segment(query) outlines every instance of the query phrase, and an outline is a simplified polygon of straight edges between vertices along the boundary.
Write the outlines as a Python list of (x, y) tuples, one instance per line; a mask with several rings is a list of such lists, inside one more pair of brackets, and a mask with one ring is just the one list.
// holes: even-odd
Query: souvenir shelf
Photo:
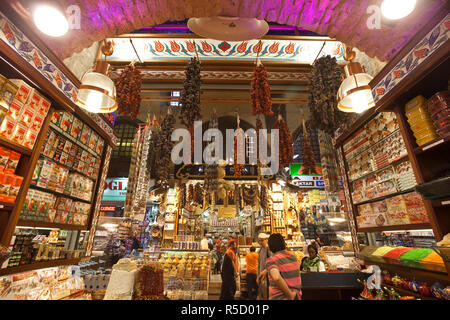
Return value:
[[(2, 21), (0, 29), (0, 74), (1, 98), (6, 101), (8, 112), (0, 121), (4, 133), (0, 138), (0, 147), (21, 155), (14, 172), (15, 176), (23, 179), (17, 187), (18, 191), (11, 197), (7, 196), (0, 198), (0, 244), (9, 247), (17, 226), (28, 227), (37, 230), (53, 228), (76, 233), (79, 240), (78, 249), (82, 246), (89, 257), (91, 251), (94, 234), (110, 156), (117, 139), (111, 126), (104, 116), (88, 113), (78, 107), (74, 102), (80, 82), (71, 72), (47, 47), (31, 29), (25, 27), (23, 21), (12, 12), (1, 7), (0, 17)], [(38, 219), (22, 219), (21, 214), (28, 195), (31, 190), (42, 192), (89, 205), (88, 214), (83, 216), (84, 224), (68, 223), (64, 219), (55, 222), (42, 216)], [(58, 177), (67, 173), (91, 181), (90, 194), (85, 196), (80, 194), (59, 192), (55, 189), (51, 190), (47, 186), (33, 187), (32, 182), (35, 169), (41, 161), (52, 161), (59, 170), (50, 172)], [(88, 158), (93, 161), (84, 161), (84, 166), (75, 166), (62, 160), (42, 153), (48, 145), (48, 135), (53, 132), (70, 144), (79, 146), (80, 157)], [(77, 259), (61, 259), (1, 269), (0, 274), (8, 274), (67, 264), (75, 264), (81, 260)], [(65, 116), (66, 122), (63, 128), (56, 123), (51, 123), (54, 111)], [(79, 127), (86, 128), (85, 136), (89, 139), (87, 145), (80, 142), (72, 133), (78, 133)], [(76, 124), (71, 131), (74, 120)]]
[[(335, 145), (337, 147), (341, 165), (347, 172), (344, 183), (347, 199), (350, 203), (350, 214), (354, 219), (352, 231), (353, 242), (357, 239), (356, 232), (378, 232), (392, 230), (432, 229), (437, 242), (450, 232), (450, 219), (448, 213), (450, 203), (448, 194), (439, 198), (417, 196), (422, 189), (421, 185), (438, 179), (439, 171), (448, 168), (450, 156), (449, 137), (435, 133), (430, 115), (426, 115), (427, 101), (435, 94), (449, 89), (450, 66), (449, 41), (445, 36), (447, 28), (445, 26), (449, 18), (448, 13), (443, 12), (436, 15), (385, 67), (374, 79), (371, 84), (376, 103), (375, 107), (365, 113), (345, 132), (336, 138)], [(370, 151), (397, 135), (403, 146), (399, 153), (388, 157), (388, 161), (381, 162), (382, 167), (375, 166), (370, 169), (371, 159), (377, 161), (377, 153), (363, 159), (366, 150)], [(388, 131), (385, 137), (371, 146), (370, 138), (375, 132), (374, 120), (384, 116), (387, 112), (395, 115), (396, 123), (389, 128), (389, 121), (381, 129), (382, 133)], [(427, 277), (449, 279), (448, 275), (436, 275), (429, 271), (406, 268), (385, 263), (379, 263), (365, 259), (369, 263), (374, 263), (393, 272), (400, 272)], [(391, 174), (384, 177), (393, 178), (392, 190), (381, 196), (376, 196), (377, 182), (386, 180), (377, 176), (391, 168)], [(422, 117), (419, 123), (413, 121), (408, 111), (419, 109), (415, 114)], [(364, 167), (355, 171), (351, 164), (352, 158), (356, 159), (361, 158), (358, 163)], [(388, 224), (389, 218), (379, 214), (385, 211), (394, 215), (395, 223)], [(429, 141), (415, 139), (424, 137), (415, 132), (421, 129), (431, 131), (425, 133)], [(423, 56), (418, 54), (420, 47), (427, 47), (427, 55)], [(396, 213), (404, 211), (408, 213), (410, 220)], [(392, 142), (387, 151), (388, 155), (393, 153)], [(378, 200), (387, 202), (387, 211), (384, 207)], [(450, 274), (450, 263), (446, 262), (446, 269)], [(416, 96), (420, 95), (425, 98), (425, 102)], [(362, 222), (364, 216), (369, 218)], [(425, 216), (428, 221), (422, 221)]]

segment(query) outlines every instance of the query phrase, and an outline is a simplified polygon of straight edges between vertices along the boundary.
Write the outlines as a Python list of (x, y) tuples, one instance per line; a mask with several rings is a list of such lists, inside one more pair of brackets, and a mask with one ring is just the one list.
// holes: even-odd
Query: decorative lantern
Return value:
[(353, 113), (361, 113), (375, 106), (375, 104), (369, 83), (373, 78), (363, 70), (363, 67), (357, 62), (350, 61), (355, 57), (355, 52), (353, 52), (351, 47), (347, 47), (344, 57), (349, 63), (344, 67), (345, 77), (338, 91), (338, 109), (343, 112)]

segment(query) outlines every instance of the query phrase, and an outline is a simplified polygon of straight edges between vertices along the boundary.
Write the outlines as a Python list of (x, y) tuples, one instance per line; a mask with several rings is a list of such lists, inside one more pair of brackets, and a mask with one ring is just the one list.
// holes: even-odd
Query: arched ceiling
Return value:
[(61, 59), (69, 57), (74, 53), (89, 47), (95, 42), (106, 38), (128, 33), (146, 26), (163, 23), (169, 20), (183, 20), (190, 17), (225, 15), (229, 16), (254, 17), (272, 22), (300, 27), (314, 32), (334, 38), (348, 45), (353, 46), (364, 52), (371, 57), (376, 57), (383, 61), (388, 61), (406, 44), (417, 31), (421, 29), (440, 8), (446, 4), (446, 0), (419, 0), (417, 9), (408, 17), (390, 25), (383, 24), (381, 29), (368, 30), (367, 21), (370, 15), (366, 12), (368, 7), (373, 4), (379, 5), (382, 0), (58, 0), (64, 8), (73, 5), (78, 5), (81, 10), (81, 30), (71, 30), (64, 38), (57, 39), (42, 37)]

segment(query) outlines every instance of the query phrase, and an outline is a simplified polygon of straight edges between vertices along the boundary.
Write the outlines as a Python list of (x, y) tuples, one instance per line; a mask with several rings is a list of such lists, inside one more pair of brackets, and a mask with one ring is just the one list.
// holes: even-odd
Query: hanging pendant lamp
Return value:
[(351, 61), (355, 57), (355, 53), (350, 46), (345, 51), (344, 57), (349, 63), (344, 67), (345, 77), (338, 91), (338, 109), (343, 112), (352, 113), (361, 113), (375, 106), (371, 88), (369, 84), (373, 77), (364, 72), (363, 68), (360, 63)]
[[(110, 64), (103, 60), (97, 60), (93, 69), (85, 73), (82, 78), (77, 97), (76, 104), (87, 111), (94, 113), (109, 113), (115, 111), (118, 107), (116, 99), (116, 90), (114, 82), (109, 78)], [(112, 55), (111, 43), (109, 42), (102, 47), (102, 52), (106, 55)]]

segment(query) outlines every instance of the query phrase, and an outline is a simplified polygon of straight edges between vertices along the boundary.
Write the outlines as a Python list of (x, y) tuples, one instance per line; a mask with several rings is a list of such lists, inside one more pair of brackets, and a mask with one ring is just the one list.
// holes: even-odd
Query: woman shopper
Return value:
[(270, 250), (273, 254), (266, 262), (266, 266), (269, 276), (269, 300), (301, 300), (301, 289), (300, 266), (295, 255), (287, 251), (284, 239), (282, 235), (277, 233), (270, 236), (268, 240), (268, 245)]
[(304, 257), (302, 260), (300, 270), (305, 271), (309, 271), (322, 272), (326, 271), (325, 266), (323, 262), (318, 255), (318, 251), (316, 245), (312, 244), (309, 244), (307, 248), (309, 256), (310, 257)]

